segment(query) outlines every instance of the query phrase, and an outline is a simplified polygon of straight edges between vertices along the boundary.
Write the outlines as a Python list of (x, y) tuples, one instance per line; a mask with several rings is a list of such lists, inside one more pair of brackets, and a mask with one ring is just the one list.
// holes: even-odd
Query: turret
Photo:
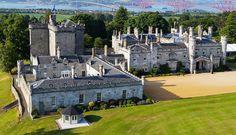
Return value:
[(159, 33), (158, 32), (158, 28), (155, 28), (155, 36), (158, 37)]
[(130, 35), (131, 33), (130, 26), (128, 26), (127, 29), (127, 34)]
[(134, 29), (134, 34), (138, 40), (139, 38), (139, 31), (137, 27), (135, 28)]
[(150, 26), (148, 28), (148, 34), (153, 34), (153, 28), (154, 27)]
[(180, 25), (179, 28), (179, 37), (182, 37), (183, 35), (183, 25)]
[(195, 53), (196, 41), (195, 37), (191, 37), (190, 35), (189, 40), (189, 48), (188, 46), (189, 51), (190, 65), (190, 73), (193, 74), (195, 69), (194, 59), (195, 57)]
[(54, 25), (56, 25), (56, 13), (55, 4), (51, 12), (51, 15), (49, 17), (49, 24)]
[(223, 60), (222, 58), (223, 62), (222, 60), (224, 66), (225, 64), (226, 66), (226, 55), (227, 51), (226, 53), (227, 45), (227, 40), (226, 36), (221, 36), (221, 42), (222, 48)]
[(212, 39), (213, 32), (213, 28), (212, 27), (208, 27), (208, 38), (211, 39)]
[(202, 25), (198, 25), (198, 36), (200, 39), (201, 41), (202, 37), (203, 31), (202, 29)]
[(194, 32), (193, 27), (189, 27), (189, 37), (193, 37), (194, 36)]

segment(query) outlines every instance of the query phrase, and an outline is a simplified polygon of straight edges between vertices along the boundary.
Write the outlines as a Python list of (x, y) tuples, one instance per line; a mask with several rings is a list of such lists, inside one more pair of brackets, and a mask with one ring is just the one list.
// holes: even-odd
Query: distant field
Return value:
[[(62, 131), (57, 130), (55, 120), (61, 117), (59, 115), (44, 117), (33, 121), (28, 118), (18, 123), (17, 114), (16, 108), (0, 115), (0, 135), (26, 135), (30, 134), (37, 135), (60, 135), (64, 134), (69, 135), (85, 134), (94, 135), (124, 135), (128, 134), (143, 135), (153, 135), (157, 134), (166, 135), (181, 135), (185, 134), (190, 135), (213, 135), (232, 134), (236, 134), (236, 127), (235, 129), (236, 121), (236, 94), (224, 94), (226, 95), (221, 95), (196, 98), (167, 101), (162, 101), (152, 105), (148, 105), (114, 109), (90, 112), (84, 114), (89, 121), (92, 122), (92, 126)], [(2, 85), (0, 85), (0, 91), (3, 93), (9, 93), (11, 89), (3, 89)], [(3, 78), (8, 75), (0, 72), (0, 77)], [(6, 96), (6, 98), (12, 98), (12, 96)]]
[(236, 72), (219, 72), (221, 73), (216, 73), (212, 74), (208, 73), (197, 74), (195, 75), (175, 76), (159, 77), (147, 78), (145, 82), (145, 94), (149, 95), (150, 96), (156, 100), (169, 100), (174, 99), (185, 98), (201, 96), (215, 95), (218, 94), (231, 93), (236, 92)]

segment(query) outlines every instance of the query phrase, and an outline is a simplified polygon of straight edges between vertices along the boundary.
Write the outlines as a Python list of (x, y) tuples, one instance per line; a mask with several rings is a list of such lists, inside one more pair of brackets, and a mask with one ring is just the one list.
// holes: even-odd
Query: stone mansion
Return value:
[(148, 33), (140, 33), (138, 29), (135, 27), (132, 34), (129, 26), (126, 34), (117, 33), (116, 31), (113, 32), (112, 41), (112, 47), (114, 50), (115, 54), (123, 54), (125, 58), (126, 66), (127, 71), (131, 68), (138, 69), (143, 69), (144, 71), (148, 71), (154, 67), (158, 67), (163, 64), (168, 64), (172, 71), (175, 71), (177, 68), (177, 64), (179, 61), (182, 62), (185, 67), (185, 69), (191, 71), (189, 72), (194, 73), (197, 71), (211, 71), (215, 68), (219, 67), (221, 62), (224, 64), (226, 63), (226, 53), (227, 41), (226, 37), (221, 37), (221, 43), (215, 42), (212, 38), (212, 34), (213, 32), (212, 27), (208, 27), (208, 32), (203, 30), (202, 26), (199, 24), (197, 36), (194, 33), (194, 28), (192, 27), (189, 28), (189, 32), (185, 31), (184, 33), (183, 25), (179, 27), (179, 30), (172, 28), (170, 34), (163, 35), (162, 31), (157, 28), (153, 31), (153, 27), (149, 27)]
[(30, 58), (31, 64), (26, 66), (22, 60), (17, 61), (18, 74), (16, 78), (17, 85), (21, 90), (27, 105), (27, 111), (31, 113), (33, 109), (37, 109), (41, 113), (54, 110), (62, 106), (69, 106), (77, 104), (86, 104), (91, 101), (107, 101), (111, 99), (125, 99), (133, 97), (143, 98), (143, 80), (131, 74), (124, 70), (119, 66), (113, 64), (110, 61), (122, 60), (123, 57), (119, 55), (109, 53), (107, 46), (105, 48), (103, 56), (96, 55), (96, 50), (92, 48), (92, 55), (84, 55), (84, 45), (83, 41), (85, 25), (80, 23), (75, 23), (69, 20), (67, 20), (60, 24), (57, 24), (56, 19), (56, 15), (55, 13), (50, 16), (50, 20), (49, 24), (37, 23), (29, 24), (30, 38)]

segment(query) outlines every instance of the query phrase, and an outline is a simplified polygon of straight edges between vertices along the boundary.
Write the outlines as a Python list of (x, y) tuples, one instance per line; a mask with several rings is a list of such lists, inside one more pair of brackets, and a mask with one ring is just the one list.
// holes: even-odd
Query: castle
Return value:
[(17, 61), (18, 74), (16, 78), (17, 85), (21, 90), (27, 105), (27, 111), (31, 113), (35, 108), (42, 114), (46, 112), (55, 110), (59, 107), (80, 104), (87, 104), (91, 101), (107, 101), (111, 99), (127, 99), (133, 97), (143, 98), (143, 80), (131, 74), (108, 61), (115, 61), (124, 58), (119, 55), (109, 53), (107, 46), (105, 46), (104, 54), (102, 58), (96, 54), (96, 50), (92, 48), (92, 55), (84, 55), (84, 50), (83, 37), (85, 25), (80, 23), (75, 23), (69, 20), (64, 21), (63, 23), (58, 25), (56, 21), (56, 15), (54, 11), (50, 18), (49, 24), (37, 23), (29, 24), (30, 38), (30, 56), (31, 64), (27, 65), (21, 60)]
[(172, 71), (176, 71), (178, 62), (182, 62), (186, 70), (190, 70), (190, 73), (194, 73), (198, 71), (205, 72), (212, 72), (214, 68), (219, 67), (221, 63), (225, 65), (226, 63), (226, 53), (227, 41), (226, 37), (222, 36), (221, 39), (221, 43), (218, 43), (212, 39), (212, 34), (213, 32), (212, 27), (208, 27), (208, 32), (204, 31), (201, 25), (199, 25), (197, 35), (194, 34), (194, 28), (192, 27), (189, 28), (189, 34), (187, 31), (183, 32), (184, 31), (183, 26), (180, 26), (178, 30), (174, 28), (171, 29), (171, 33), (163, 36), (162, 30), (155, 29), (155, 32), (153, 32), (153, 27), (149, 27), (148, 33), (139, 33), (139, 29), (135, 28), (134, 29), (132, 34), (129, 26), (126, 34), (117, 33), (116, 31), (113, 32), (112, 41), (112, 46), (116, 54), (123, 54), (126, 60), (126, 69), (129, 70), (132, 68), (142, 70), (146, 72), (155, 67), (158, 67), (163, 64), (168, 64)]

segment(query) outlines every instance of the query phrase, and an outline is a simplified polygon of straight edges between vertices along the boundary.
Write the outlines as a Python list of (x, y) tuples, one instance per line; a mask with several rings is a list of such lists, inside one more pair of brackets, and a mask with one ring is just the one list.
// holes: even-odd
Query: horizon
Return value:
[(111, 2), (112, 1), (104, 0), (77, 0), (73, 1), (69, 0), (64, 0), (60, 2), (53, 1), (51, 2), (44, 2), (40, 0), (35, 0), (31, 1), (27, 0), (12, 0), (8, 1), (4, 0), (0, 0), (1, 1), (0, 6), (0, 8), (5, 9), (18, 9), (52, 9), (53, 5), (56, 5), (57, 10), (58, 9), (89, 11), (113, 11), (117, 10), (120, 6), (122, 6), (128, 9), (128, 11), (135, 12), (150, 12), (150, 11), (154, 12), (158, 11), (159, 12), (175, 12), (192, 11), (213, 12), (236, 11), (236, 7), (233, 5), (236, 5), (236, 1), (234, 0), (196, 0), (198, 1), (190, 0), (115, 0)]

